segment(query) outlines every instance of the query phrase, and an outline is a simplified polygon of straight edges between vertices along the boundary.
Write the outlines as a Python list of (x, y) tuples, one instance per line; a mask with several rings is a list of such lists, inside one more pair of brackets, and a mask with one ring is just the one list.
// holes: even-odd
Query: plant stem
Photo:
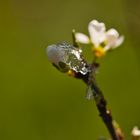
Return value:
[[(94, 82), (92, 86), (95, 102), (96, 102), (96, 105), (99, 112), (99, 114), (106, 126), (113, 140), (120, 140), (116, 133), (115, 129), (112, 122), (112, 116), (110, 112), (106, 107), (107, 104), (105, 99), (103, 95), (102, 95), (100, 90), (95, 84)], [(97, 96), (95, 93), (96, 90)]]
[(118, 134), (117, 132), (118, 132), (114, 125), (113, 124), (113, 119), (111, 113), (107, 108), (107, 103), (103, 95), (101, 90), (100, 89), (97, 85), (96, 81), (95, 76), (96, 71), (99, 65), (97, 63), (93, 63), (91, 67), (91, 72), (89, 72), (89, 75), (83, 78), (84, 82), (88, 85), (86, 86), (91, 86), (92, 91), (96, 104), (97, 108), (99, 112), (99, 114), (106, 126), (112, 138), (112, 140), (122, 140), (124, 139), (123, 134), (120, 130)]

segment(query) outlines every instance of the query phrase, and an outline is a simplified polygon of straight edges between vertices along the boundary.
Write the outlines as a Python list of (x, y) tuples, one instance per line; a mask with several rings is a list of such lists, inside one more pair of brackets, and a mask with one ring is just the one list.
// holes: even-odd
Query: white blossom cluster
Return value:
[[(124, 40), (124, 36), (119, 36), (119, 33), (113, 28), (110, 29), (106, 31), (106, 28), (104, 23), (100, 22), (97, 21), (97, 20), (93, 20), (89, 23), (88, 27), (89, 35), (89, 37), (86, 35), (82, 33), (75, 33), (76, 42), (86, 44), (92, 44), (92, 45), (94, 49), (99, 51), (103, 53), (101, 55), (106, 52), (112, 49), (115, 49), (116, 48), (122, 44)], [(102, 45), (103, 44), (105, 45)]]

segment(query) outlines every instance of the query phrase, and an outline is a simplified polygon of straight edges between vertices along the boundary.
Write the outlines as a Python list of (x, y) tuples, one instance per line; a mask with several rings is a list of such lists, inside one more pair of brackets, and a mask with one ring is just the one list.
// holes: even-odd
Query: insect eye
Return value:
[(60, 69), (60, 71), (65, 72), (67, 72), (69, 69), (68, 65), (65, 63), (60, 61), (58, 64)]

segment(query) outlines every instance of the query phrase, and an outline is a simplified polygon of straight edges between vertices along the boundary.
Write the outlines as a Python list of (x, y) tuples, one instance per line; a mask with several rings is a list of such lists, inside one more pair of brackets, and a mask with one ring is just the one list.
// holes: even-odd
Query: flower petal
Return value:
[(119, 34), (116, 30), (112, 28), (113, 29), (108, 30), (106, 34), (107, 44), (111, 47), (115, 47), (116, 45), (117, 39), (118, 41)]
[(113, 29), (108, 30), (106, 34), (107, 44), (108, 45), (104, 48), (107, 50), (112, 49), (114, 49), (121, 45), (124, 40), (124, 36), (120, 36), (119, 38), (119, 34), (115, 29), (111, 28)]
[(120, 36), (117, 40), (115, 48), (119, 46), (123, 43), (124, 39), (124, 36)]
[(107, 31), (107, 35), (114, 36), (117, 38), (119, 37), (119, 33), (117, 32), (118, 31), (113, 28), (112, 28)]
[(96, 46), (94, 47), (98, 47), (100, 43), (104, 42), (105, 40), (105, 32), (106, 28), (105, 30), (105, 24), (103, 23), (101, 23), (96, 20), (92, 20), (89, 24), (88, 28), (92, 43)]
[(77, 42), (85, 44), (89, 44), (90, 40), (89, 42), (89, 37), (82, 33), (75, 33), (75, 37)]

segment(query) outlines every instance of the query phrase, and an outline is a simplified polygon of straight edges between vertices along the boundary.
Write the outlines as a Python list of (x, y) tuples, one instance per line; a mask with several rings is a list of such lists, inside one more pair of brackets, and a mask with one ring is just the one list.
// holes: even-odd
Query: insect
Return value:
[(90, 79), (92, 79), (92, 75), (89, 75), (90, 72), (91, 74), (91, 68), (90, 70), (89, 66), (84, 59), (82, 54), (82, 50), (79, 48), (77, 48), (72, 45), (65, 42), (61, 42), (63, 43), (53, 44), (48, 46), (47, 49), (47, 54), (49, 59), (54, 66), (60, 71), (65, 73), (69, 71), (69, 70), (73, 70), (76, 74), (75, 78), (81, 78), (86, 77), (88, 80), (88, 82), (86, 81), (88, 83), (86, 92), (87, 96), (86, 94), (87, 99), (92, 99), (93, 97), (92, 91), (91, 88)]
[(61, 42), (63, 43), (53, 44), (48, 46), (47, 49), (47, 54), (49, 59), (56, 68), (62, 72), (67, 72), (68, 70), (72, 70), (76, 72), (77, 73), (81, 73), (82, 75), (86, 75), (88, 72), (88, 68), (86, 63), (83, 58), (82, 54), (82, 50), (79, 48), (77, 48), (72, 45), (65, 42)]

